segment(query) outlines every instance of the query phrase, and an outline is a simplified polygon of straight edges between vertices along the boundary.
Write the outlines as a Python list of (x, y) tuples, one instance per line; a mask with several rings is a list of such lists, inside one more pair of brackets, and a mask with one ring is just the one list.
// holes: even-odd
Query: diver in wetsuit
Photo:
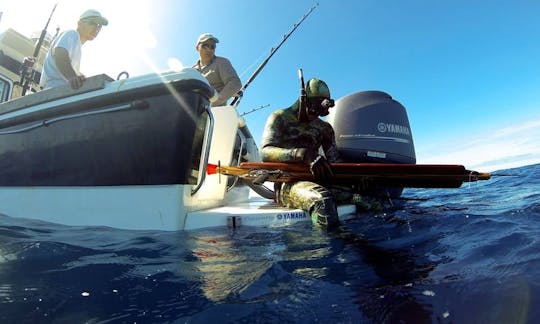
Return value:
[(328, 185), (328, 181), (333, 175), (329, 162), (341, 162), (335, 140), (334, 130), (330, 124), (319, 118), (329, 114), (329, 109), (334, 106), (334, 102), (331, 98), (329, 88), (325, 82), (316, 78), (311, 78), (306, 84), (299, 99), (288, 108), (277, 110), (270, 115), (266, 123), (261, 145), (261, 153), (263, 162), (282, 162), (303, 163), (307, 164), (316, 181), (300, 181), (293, 183), (275, 183), (275, 201), (286, 207), (303, 209), (309, 213), (313, 222), (318, 224), (327, 229), (336, 228), (339, 224), (337, 209), (337, 203), (355, 204), (357, 209), (377, 211), (382, 209), (382, 205), (378, 200), (365, 196), (353, 185)]
[[(317, 223), (326, 228), (336, 227), (339, 223), (335, 196), (330, 190), (321, 185), (333, 176), (329, 162), (338, 162), (339, 158), (332, 126), (318, 117), (329, 115), (329, 108), (334, 107), (334, 102), (331, 98), (329, 88), (325, 82), (316, 78), (312, 78), (306, 84), (304, 98), (300, 97), (293, 105), (288, 108), (275, 111), (268, 118), (263, 135), (261, 153), (263, 162), (284, 162), (307, 163), (317, 182), (301, 181), (293, 183), (276, 183), (275, 188), (277, 202), (284, 206), (302, 209), (310, 213), (313, 222)], [(323, 152), (318, 152), (321, 147)]]

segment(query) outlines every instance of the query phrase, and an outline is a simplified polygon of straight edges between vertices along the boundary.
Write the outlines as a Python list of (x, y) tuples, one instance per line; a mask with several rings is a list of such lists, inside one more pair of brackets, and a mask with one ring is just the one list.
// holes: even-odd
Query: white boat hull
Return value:
[(179, 230), (184, 228), (186, 211), (183, 202), (183, 186), (177, 185), (159, 185), (155, 186), (112, 186), (90, 187), (7, 187), (0, 188), (0, 204), (2, 213), (11, 217), (39, 219), (44, 221), (74, 226), (105, 226), (117, 228), (136, 230)]
[[(258, 197), (252, 197), (248, 200), (229, 204), (225, 206), (196, 210), (196, 206), (202, 206), (205, 201), (190, 207), (184, 203), (192, 186), (170, 185), (158, 185), (156, 186), (111, 186), (89, 187), (22, 187), (0, 188), (0, 206), (2, 206), (2, 213), (11, 217), (34, 219), (71, 226), (101, 226), (132, 230), (163, 230), (167, 231), (190, 230), (213, 227), (223, 227), (256, 226), (271, 227), (290, 226), (298, 223), (311, 222), (309, 215), (304, 210), (279, 207), (269, 200)], [(340, 220), (354, 218), (356, 210), (354, 205), (338, 206)]]

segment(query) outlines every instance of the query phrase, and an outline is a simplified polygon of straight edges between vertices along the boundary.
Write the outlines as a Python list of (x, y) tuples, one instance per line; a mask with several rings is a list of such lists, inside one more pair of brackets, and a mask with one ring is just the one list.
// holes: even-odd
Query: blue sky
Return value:
[[(247, 90), (238, 109), (240, 114), (267, 104), (271, 106), (245, 116), (256, 139), (260, 141), (265, 120), (271, 111), (290, 105), (298, 97), (299, 87), (297, 69), (302, 68), (306, 78), (319, 77), (327, 82), (334, 98), (364, 90), (383, 90), (407, 107), (419, 163), (458, 163), (477, 170), (486, 171), (540, 162), (540, 1), (512, 1), (358, 0), (320, 0), (319, 5), (273, 57)], [(110, 20), (97, 39), (83, 46), (82, 70), (88, 75), (106, 73), (114, 77), (124, 69), (132, 75), (168, 69), (171, 58), (189, 67), (198, 58), (193, 44), (200, 33), (211, 32), (221, 39), (215, 54), (229, 58), (244, 82), (292, 27), (317, 2), (305, 0), (288, 1), (218, 0), (201, 1), (175, 0), (132, 1), (122, 0), (60, 1), (49, 29), (52, 34), (56, 25), (64, 29), (75, 26), (77, 15), (91, 7), (99, 10)], [(38, 15), (26, 22), (14, 18), (29, 14), (12, 1), (0, 1), (3, 14), (0, 30), (10, 27), (26, 32), (42, 30), (55, 1), (33, 0), (27, 2), (38, 7)]]

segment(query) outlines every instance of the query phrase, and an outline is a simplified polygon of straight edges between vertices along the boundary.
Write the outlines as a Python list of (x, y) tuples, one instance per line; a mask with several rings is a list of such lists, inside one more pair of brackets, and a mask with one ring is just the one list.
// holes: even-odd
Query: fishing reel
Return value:
[(19, 84), (22, 86), (24, 85), (26, 80), (26, 84), (28, 87), (28, 83), (33, 79), (33, 75), (34, 71), (33, 69), (36, 59), (33, 57), (26, 56), (28, 57), (24, 57), (20, 72), (20, 80)]

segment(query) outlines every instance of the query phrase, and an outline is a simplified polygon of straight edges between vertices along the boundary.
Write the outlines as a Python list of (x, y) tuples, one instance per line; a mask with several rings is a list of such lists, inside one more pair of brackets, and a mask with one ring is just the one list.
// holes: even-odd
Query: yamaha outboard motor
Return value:
[(328, 118), (329, 123), (334, 127), (336, 142), (341, 157), (345, 162), (366, 163), (416, 163), (414, 145), (406, 109), (385, 92), (377, 91), (364, 91), (351, 94), (336, 100), (335, 105)]
[[(412, 164), (416, 163), (416, 159), (413, 140), (406, 109), (385, 92), (377, 91), (362, 91), (341, 98), (335, 102), (335, 106), (328, 117), (328, 121), (334, 128), (337, 147), (341, 157), (345, 162), (360, 163), (385, 163)], [(401, 196), (403, 188), (396, 188), (382, 187), (365, 181), (360, 183), (358, 188), (361, 193), (382, 197), (396, 198)]]

